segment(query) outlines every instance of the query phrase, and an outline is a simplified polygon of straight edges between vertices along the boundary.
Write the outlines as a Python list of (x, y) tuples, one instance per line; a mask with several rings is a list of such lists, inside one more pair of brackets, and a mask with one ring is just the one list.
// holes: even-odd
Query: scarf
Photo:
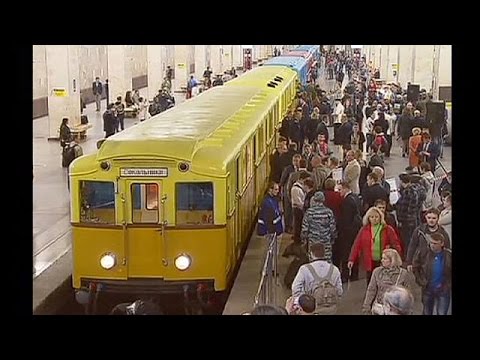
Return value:
[(372, 230), (372, 259), (375, 261), (380, 261), (381, 257), (382, 250), (381, 247), (381, 235), (383, 227), (383, 224), (375, 224), (377, 225), (373, 225)]

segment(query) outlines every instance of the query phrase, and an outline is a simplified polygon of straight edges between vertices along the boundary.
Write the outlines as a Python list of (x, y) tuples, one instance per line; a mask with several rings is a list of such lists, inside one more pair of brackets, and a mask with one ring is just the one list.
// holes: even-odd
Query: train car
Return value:
[(309, 68), (316, 65), (317, 61), (314, 57), (313, 54), (308, 51), (299, 51), (293, 50), (284, 54), (283, 56), (302, 57), (307, 61)]
[(313, 55), (316, 61), (319, 61), (321, 56), (320, 45), (302, 45), (295, 48), (291, 51), (306, 51)]
[(302, 86), (306, 86), (309, 78), (309, 74), (310, 68), (308, 64), (307, 60), (302, 57), (297, 57), (279, 56), (270, 59), (265, 62), (262, 66), (281, 66), (290, 68), (295, 71), (296, 71), (299, 81)]
[(96, 153), (78, 158), (70, 166), (72, 243), (73, 268), (72, 278), (78, 301), (88, 306), (98, 293), (146, 294), (224, 292), (231, 283), (241, 252), (255, 224), (255, 212), (267, 187), (268, 151), (275, 138), (275, 124), (280, 121), (282, 96), (291, 91), (292, 81), (283, 81), (273, 88), (267, 85), (270, 81), (258, 86), (224, 86), (211, 89), (190, 100), (106, 139)]

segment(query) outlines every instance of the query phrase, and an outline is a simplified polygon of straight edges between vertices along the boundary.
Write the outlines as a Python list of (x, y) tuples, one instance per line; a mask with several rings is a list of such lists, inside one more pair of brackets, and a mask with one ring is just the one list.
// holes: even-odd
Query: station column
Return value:
[(259, 45), (253, 45), (252, 50), (252, 64), (257, 64), (257, 63), (259, 59)]
[(232, 45), (222, 45), (223, 52), (222, 63), (223, 64), (222, 71), (223, 72), (231, 69), (233, 65), (232, 56)]
[(232, 52), (233, 61), (233, 65), (236, 69), (244, 67), (243, 66), (243, 53), (241, 45), (233, 45)]
[(49, 138), (59, 139), (59, 130), (63, 117), (69, 118), (69, 125), (74, 126), (80, 124), (81, 109), (80, 108), (80, 82), (79, 78), (80, 72), (79, 68), (78, 55), (79, 45), (46, 45), (47, 90), (48, 92), (48, 114)]
[(266, 45), (266, 54), (265, 54), (267, 59), (273, 57), (273, 45)]
[(214, 79), (217, 74), (219, 74), (223, 73), (222, 68), (222, 49), (220, 45), (211, 45), (210, 49), (210, 59), (211, 69), (213, 72), (213, 77)]
[(107, 48), (108, 77), (109, 81), (109, 87), (110, 101), (115, 102), (117, 97), (121, 96), (123, 102), (125, 99), (125, 92), (132, 89), (132, 81), (130, 60), (126, 55), (126, 45), (108, 45)]
[(162, 68), (162, 59), (165, 55), (162, 50), (163, 50), (163, 45), (147, 45), (147, 60), (148, 82), (148, 99), (152, 100), (158, 93), (158, 90), (160, 90), (164, 75), (164, 72)]
[(195, 76), (198, 80), (202, 79), (203, 73), (207, 66), (207, 62), (206, 45), (195, 45)]
[(172, 83), (172, 89), (175, 91), (182, 91), (181, 87), (183, 86), (186, 87), (187, 81), (189, 77), (190, 73), (189, 50), (190, 45), (175, 45), (174, 49), (174, 53), (175, 77)]

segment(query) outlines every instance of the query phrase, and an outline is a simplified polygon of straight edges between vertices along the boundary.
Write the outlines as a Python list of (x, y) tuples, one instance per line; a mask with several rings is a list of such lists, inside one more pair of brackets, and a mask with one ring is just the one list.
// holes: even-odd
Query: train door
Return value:
[(235, 263), (235, 214), (235, 190), (233, 185), (232, 187), (232, 179), (231, 175), (229, 175), (226, 182), (227, 186), (226, 196), (227, 216), (227, 248), (226, 246), (227, 260), (226, 269), (227, 273), (234, 269), (231, 265)]
[(119, 185), (116, 181), (80, 180), (78, 184), (79, 194), (78, 203), (80, 207), (80, 226), (74, 226), (72, 230), (73, 242), (72, 240), (73, 251), (75, 255), (73, 259), (73, 270), (74, 280), (79, 282), (81, 276), (90, 277), (124, 279), (128, 278), (127, 256), (124, 239), (125, 235), (121, 224), (123, 217), (122, 199), (123, 194), (118, 191)]
[(242, 222), (241, 221), (242, 217), (241, 200), (242, 179), (241, 166), (240, 162), (242, 157), (238, 156), (235, 162), (236, 166), (235, 173), (236, 177), (235, 182), (235, 239), (235, 257), (238, 258), (241, 252), (242, 235), (241, 226)]
[(157, 181), (139, 179), (139, 180), (125, 180), (126, 203), (125, 207), (126, 231), (126, 246), (128, 273), (130, 277), (165, 276), (167, 269), (166, 239), (165, 238), (163, 200), (162, 181), (156, 180)]

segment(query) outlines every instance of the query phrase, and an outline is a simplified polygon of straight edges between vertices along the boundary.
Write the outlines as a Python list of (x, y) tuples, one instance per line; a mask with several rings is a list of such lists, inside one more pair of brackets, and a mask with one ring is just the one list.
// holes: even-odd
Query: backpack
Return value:
[(387, 142), (384, 136), (382, 135), (377, 135), (375, 138), (375, 143), (379, 149), (381, 151), (379, 152), (385, 153), (387, 149)]
[(82, 156), (83, 154), (83, 150), (80, 145), (76, 144), (68, 144), (63, 148), (62, 155), (62, 167), (66, 167), (65, 168), (69, 167), (70, 163), (78, 157)]
[(316, 306), (315, 313), (317, 313), (322, 309), (328, 308), (332, 309), (336, 307), (338, 302), (338, 298), (337, 291), (336, 287), (332, 284), (331, 279), (335, 265), (331, 264), (327, 274), (325, 278), (320, 278), (314, 268), (311, 264), (307, 264), (307, 269), (310, 271), (314, 278), (314, 283), (310, 293), (316, 300)]

